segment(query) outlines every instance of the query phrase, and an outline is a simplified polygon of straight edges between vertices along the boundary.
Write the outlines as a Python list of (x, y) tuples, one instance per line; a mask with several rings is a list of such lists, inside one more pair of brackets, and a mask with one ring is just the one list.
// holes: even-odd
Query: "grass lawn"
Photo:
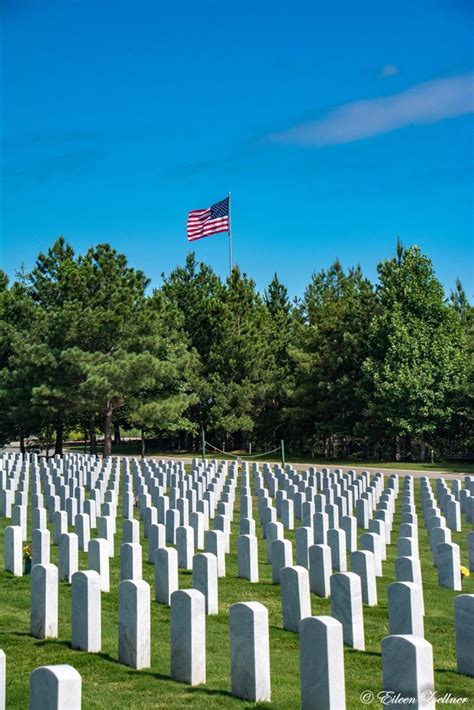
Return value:
[[(298, 635), (282, 629), (280, 587), (271, 584), (271, 568), (266, 563), (266, 545), (258, 524), (260, 581), (257, 585), (237, 578), (236, 538), (239, 532), (239, 482), (232, 526), (231, 553), (226, 557), (227, 577), (219, 580), (219, 615), (207, 617), (207, 684), (194, 688), (172, 681), (169, 676), (169, 608), (151, 601), (151, 669), (136, 671), (117, 663), (118, 618), (119, 547), (121, 542), (121, 498), (119, 502), (115, 543), (116, 556), (111, 561), (111, 592), (102, 596), (102, 653), (89, 654), (70, 649), (70, 624), (71, 586), (60, 582), (59, 601), (59, 639), (40, 641), (29, 636), (30, 577), (16, 578), (3, 570), (0, 574), (0, 646), (7, 655), (7, 708), (28, 708), (30, 672), (36, 667), (47, 664), (69, 663), (81, 673), (83, 684), (83, 710), (98, 708), (165, 708), (258, 707), (230, 695), (230, 677), (228, 607), (235, 602), (255, 600), (264, 604), (269, 610), (272, 702), (263, 706), (286, 710), (299, 707), (300, 699)], [(474, 708), (474, 679), (456, 674), (453, 608), (456, 593), (438, 586), (421, 509), (419, 481), (415, 481), (415, 494), (419, 519), (419, 542), (425, 602), (425, 637), (434, 647), (435, 687), (440, 695), (447, 693), (470, 698), (464, 708)], [(366, 651), (360, 652), (345, 648), (345, 673), (347, 708), (364, 708), (358, 697), (367, 688), (376, 694), (381, 688), (381, 640), (388, 632), (387, 587), (394, 579), (394, 563), (401, 516), (401, 485), (390, 545), (387, 549), (388, 559), (383, 564), (384, 577), (378, 579), (378, 607), (364, 607)], [(154, 567), (147, 562), (147, 542), (143, 539), (143, 577), (150, 585), (153, 600)], [(463, 519), (464, 530), (461, 534), (453, 533), (452, 539), (461, 546), (461, 563), (467, 565), (467, 527)], [(313, 615), (330, 615), (330, 601), (312, 595)], [(180, 588), (192, 587), (192, 573), (180, 571)], [(474, 594), (474, 574), (463, 581), (463, 592)], [(11, 521), (0, 520), (1, 559), (3, 560), (3, 530)], [(80, 552), (80, 569), (87, 569), (87, 555)], [(58, 548), (51, 546), (51, 561), (57, 564)], [(257, 504), (254, 497), (254, 516), (257, 521)], [(294, 542), (294, 531), (286, 535)], [(378, 700), (371, 707), (383, 707)]]

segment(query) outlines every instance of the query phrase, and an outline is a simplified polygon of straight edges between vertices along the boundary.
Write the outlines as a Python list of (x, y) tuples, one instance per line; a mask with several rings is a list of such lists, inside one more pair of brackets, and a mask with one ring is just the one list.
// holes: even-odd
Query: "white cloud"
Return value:
[(303, 146), (321, 146), (351, 142), (392, 131), (410, 125), (433, 123), (448, 118), (456, 117), (474, 112), (473, 73), (444, 79), (438, 79), (418, 84), (400, 93), (387, 97), (356, 101), (342, 105), (319, 119), (297, 125), (287, 130), (270, 136), (270, 141)]
[(392, 64), (388, 64), (384, 66), (379, 74), (379, 77), (382, 78), (390, 77), (399, 74), (400, 70), (399, 69), (396, 65)]

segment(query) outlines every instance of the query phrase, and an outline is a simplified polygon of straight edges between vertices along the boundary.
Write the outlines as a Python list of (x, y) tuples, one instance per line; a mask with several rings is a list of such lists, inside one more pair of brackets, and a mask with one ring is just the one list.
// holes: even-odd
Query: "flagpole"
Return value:
[(229, 275), (232, 276), (232, 244), (231, 221), (231, 194), (229, 191), (228, 196), (228, 208), (229, 226), (228, 230), (229, 246)]

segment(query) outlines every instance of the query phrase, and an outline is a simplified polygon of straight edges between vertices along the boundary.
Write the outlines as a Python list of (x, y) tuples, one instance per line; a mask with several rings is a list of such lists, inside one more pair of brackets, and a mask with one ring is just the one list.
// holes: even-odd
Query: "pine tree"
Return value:
[(296, 346), (293, 351), (296, 369), (296, 381), (291, 411), (298, 445), (304, 449), (310, 444), (313, 451), (323, 449), (325, 456), (348, 455), (351, 439), (365, 417), (365, 397), (361, 385), (361, 367), (368, 354), (367, 333), (374, 311), (374, 299), (371, 284), (363, 276), (359, 266), (346, 273), (337, 259), (329, 270), (315, 274), (306, 290), (300, 309)]

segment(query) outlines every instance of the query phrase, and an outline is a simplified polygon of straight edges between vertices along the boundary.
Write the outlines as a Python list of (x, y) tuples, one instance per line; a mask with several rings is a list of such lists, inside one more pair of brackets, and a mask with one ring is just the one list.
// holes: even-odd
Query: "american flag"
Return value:
[(187, 232), (187, 237), (188, 241), (194, 241), (211, 235), (217, 233), (229, 231), (229, 197), (216, 203), (207, 209), (195, 210), (190, 211), (188, 215)]

